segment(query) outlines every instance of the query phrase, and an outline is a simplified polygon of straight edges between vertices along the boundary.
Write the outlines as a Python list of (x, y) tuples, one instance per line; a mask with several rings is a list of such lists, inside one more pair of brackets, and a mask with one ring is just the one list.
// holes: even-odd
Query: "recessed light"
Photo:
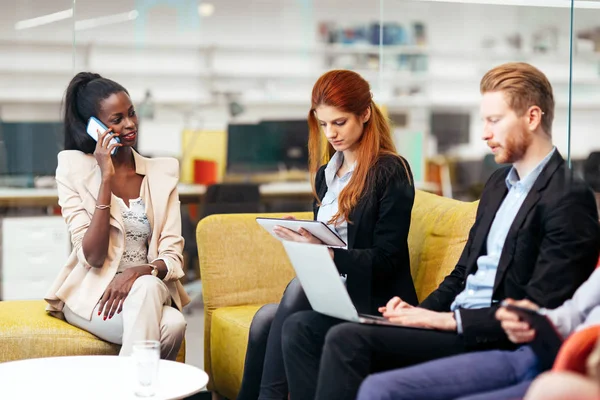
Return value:
[(198, 6), (198, 12), (200, 16), (204, 17), (208, 17), (214, 14), (215, 8), (214, 4), (208, 3), (203, 3)]

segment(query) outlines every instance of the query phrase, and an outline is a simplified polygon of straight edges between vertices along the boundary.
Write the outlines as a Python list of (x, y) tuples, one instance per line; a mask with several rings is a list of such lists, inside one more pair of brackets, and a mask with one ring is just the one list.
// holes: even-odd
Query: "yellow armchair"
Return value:
[[(45, 310), (46, 304), (44, 300), (29, 300), (25, 301), (0, 301), (0, 362), (13, 361), (23, 359), (62, 356), (91, 355), (118, 355), (121, 346), (106, 342), (85, 331), (73, 326), (62, 320), (48, 315)], [(185, 341), (177, 355), (177, 361), (185, 362)]]
[[(229, 215), (214, 215), (204, 219), (197, 225), (197, 238), (205, 307), (205, 369), (210, 376), (209, 389), (231, 399), (236, 397), (240, 386), (250, 324), (255, 313), (262, 305), (279, 301), (287, 284), (295, 275), (281, 244), (255, 222), (256, 214), (234, 214)], [(466, 242), (469, 230), (474, 221), (477, 203), (466, 203), (423, 192), (417, 191), (413, 209), (409, 241), (412, 274), (419, 298), (423, 300), (443, 279), (454, 267)], [(295, 213), (298, 219), (312, 219), (312, 213)]]

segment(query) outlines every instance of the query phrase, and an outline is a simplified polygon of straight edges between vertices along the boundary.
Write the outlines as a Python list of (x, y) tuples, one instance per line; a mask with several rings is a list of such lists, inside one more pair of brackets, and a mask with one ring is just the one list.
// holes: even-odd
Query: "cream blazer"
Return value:
[[(45, 297), (48, 304), (46, 310), (58, 318), (64, 318), (62, 310), (65, 303), (74, 313), (90, 321), (93, 310), (117, 272), (125, 244), (124, 226), (116, 196), (113, 194), (111, 198), (109, 244), (106, 260), (101, 268), (94, 268), (86, 260), (82, 247), (83, 238), (91, 222), (101, 181), (101, 171), (93, 155), (74, 150), (59, 152), (56, 174), (59, 201), (70, 235), (73, 249), (67, 261)], [(182, 253), (184, 242), (181, 232), (181, 222), (180, 205), (177, 189), (179, 174), (179, 165), (177, 160), (172, 158), (145, 158), (134, 152), (134, 157), (137, 174), (146, 176), (141, 188), (141, 196), (145, 203), (146, 213), (152, 229), (148, 250), (148, 263), (162, 257), (169, 268), (164, 280), (175, 304), (180, 311), (190, 300), (179, 280), (184, 275)]]

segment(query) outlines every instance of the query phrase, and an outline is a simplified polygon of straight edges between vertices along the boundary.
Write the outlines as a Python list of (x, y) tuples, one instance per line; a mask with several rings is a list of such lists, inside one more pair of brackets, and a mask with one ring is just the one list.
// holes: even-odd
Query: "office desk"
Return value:
[[(58, 196), (56, 188), (0, 188), (0, 207), (7, 207), (11, 208), (24, 207), (49, 207), (58, 206)], [(261, 195), (266, 200), (271, 200), (275, 198), (285, 198), (310, 199), (312, 196), (311, 186), (309, 182), (277, 182), (273, 183), (261, 184), (259, 188)], [(207, 190), (206, 185), (188, 184), (179, 184), (178, 188), (180, 200), (182, 204), (189, 204), (200, 203)]]
[[(58, 206), (58, 197), (56, 188), (0, 188), (0, 207), (16, 208), (21, 207), (51, 207)], [(268, 202), (279, 199), (293, 199), (301, 201), (305, 200), (312, 201), (312, 191), (310, 182), (306, 181), (298, 181), (296, 182), (276, 182), (260, 184), (259, 189), (262, 199)], [(194, 184), (179, 184), (178, 187), (180, 200), (182, 204), (195, 204), (200, 203), (206, 192), (206, 186)], [(433, 192), (437, 192), (438, 186), (435, 184), (424, 182), (416, 182), (415, 185), (417, 189)]]

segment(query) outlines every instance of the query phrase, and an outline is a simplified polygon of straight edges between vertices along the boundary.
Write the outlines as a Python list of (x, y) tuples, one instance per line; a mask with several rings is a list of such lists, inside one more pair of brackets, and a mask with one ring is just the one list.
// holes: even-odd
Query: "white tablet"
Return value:
[(346, 247), (346, 243), (340, 238), (338, 234), (331, 229), (324, 223), (320, 221), (308, 220), (293, 220), (274, 218), (267, 218), (257, 217), (256, 221), (273, 236), (278, 239), (282, 240), (274, 233), (273, 229), (275, 226), (279, 226), (298, 232), (301, 227), (320, 240), (326, 245), (330, 247), (337, 247), (341, 248)]

